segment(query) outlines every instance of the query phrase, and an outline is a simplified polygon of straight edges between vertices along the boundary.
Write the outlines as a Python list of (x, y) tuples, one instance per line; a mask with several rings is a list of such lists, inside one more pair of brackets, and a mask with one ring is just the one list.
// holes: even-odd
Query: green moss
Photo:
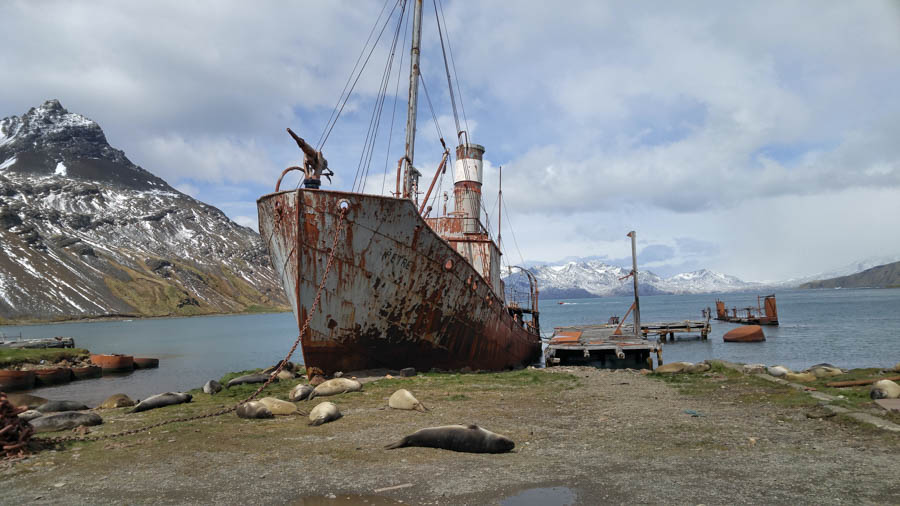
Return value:
[(66, 349), (18, 349), (0, 348), (0, 367), (8, 367), (18, 364), (29, 363), (38, 364), (42, 359), (50, 363), (65, 359), (70, 360), (87, 358), (89, 354), (88, 350), (78, 348)]

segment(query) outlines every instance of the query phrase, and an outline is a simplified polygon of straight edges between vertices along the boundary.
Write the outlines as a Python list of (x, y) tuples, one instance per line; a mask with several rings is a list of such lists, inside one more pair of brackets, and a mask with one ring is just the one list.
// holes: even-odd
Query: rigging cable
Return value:
[[(372, 55), (380, 39), (388, 25), (391, 17), (399, 4), (401, 0), (397, 0), (392, 10), (388, 16), (376, 40), (372, 43), (372, 47), (357, 74), (349, 91), (344, 95), (342, 94), (343, 103), (339, 100), (340, 106), (332, 121), (326, 125), (326, 129), (322, 139), (315, 150), (321, 151), (327, 141), (330, 134), (337, 122), (352, 93)], [(366, 45), (363, 49), (363, 53), (368, 45), (368, 40)], [(376, 20), (376, 26), (381, 17)], [(353, 75), (351, 72), (351, 79)]]
[(438, 27), (439, 39), (440, 39), (444, 65), (445, 69), (452, 108), (457, 134), (457, 139), (460, 131), (460, 124), (456, 105), (455, 96), (452, 83), (449, 66), (447, 58), (447, 53), (444, 44), (443, 32), (438, 14), (437, 4), (437, 0), (433, 0), (436, 23)]
[[(405, 52), (401, 52), (401, 58), (398, 67), (394, 98), (393, 108), (391, 118), (391, 122), (386, 150), (382, 185), (381, 191), (381, 195), (384, 195), (385, 190), (386, 178), (388, 171), (388, 165), (392, 142), (392, 134), (395, 120), (397, 105), (397, 101), (399, 94), (399, 86), (401, 74), (403, 67)], [(406, 25), (403, 29), (404, 35), (403, 43), (401, 47), (405, 47), (408, 33), (409, 17), (406, 17)]]
[(365, 185), (373, 155), (388, 85), (390, 80), (393, 63), (396, 53), (397, 43), (405, 14), (406, 0), (401, 0), (401, 10), (392, 42), (391, 48), (379, 88), (360, 158), (352, 187), (354, 191), (362, 191)]
[(461, 93), (461, 88), (458, 79), (458, 73), (456, 68), (451, 45), (449, 31), (446, 25), (446, 19), (443, 10), (442, 0), (437, 0), (440, 10), (444, 26), (444, 30), (447, 34), (447, 45), (450, 55), (450, 59), (453, 70), (454, 78), (456, 82), (456, 88), (459, 99), (460, 105), (463, 115), (463, 117), (467, 133), (469, 130), (465, 109)]

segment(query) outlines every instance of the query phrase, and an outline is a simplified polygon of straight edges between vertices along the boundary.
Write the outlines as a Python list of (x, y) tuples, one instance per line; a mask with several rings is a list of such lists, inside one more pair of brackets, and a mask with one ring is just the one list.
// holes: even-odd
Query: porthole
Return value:
[(444, 265), (444, 269), (448, 271), (452, 270), (452, 269), (454, 265), (453, 260), (448, 258), (445, 262)]

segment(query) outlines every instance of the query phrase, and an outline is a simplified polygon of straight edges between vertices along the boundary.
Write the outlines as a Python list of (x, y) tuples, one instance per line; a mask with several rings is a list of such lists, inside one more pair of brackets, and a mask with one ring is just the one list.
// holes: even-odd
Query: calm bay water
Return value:
[[(295, 339), (297, 330), (292, 313), (264, 314), (0, 327), (0, 332), (25, 338), (72, 336), (78, 346), (96, 353), (119, 353), (160, 358), (160, 368), (34, 390), (35, 394), (54, 399), (71, 399), (95, 405), (111, 394), (122, 392), (136, 399), (166, 391), (182, 391), (199, 387), (209, 379), (217, 379), (229, 372), (272, 365), (283, 357)], [(709, 340), (680, 340), (664, 344), (664, 362), (685, 361), (697, 362), (711, 357), (749, 363), (782, 364), (797, 370), (818, 363), (827, 362), (843, 367), (888, 367), (900, 362), (900, 289), (823, 290), (777, 292), (780, 327), (764, 327), (767, 340), (761, 343), (724, 343), (721, 336), (736, 325), (713, 321)], [(571, 304), (559, 305), (558, 301), (546, 300), (541, 303), (541, 322), (544, 333), (551, 333), (554, 326), (603, 323), (612, 315), (622, 316), (632, 302), (628, 296), (565, 300)], [(642, 321), (674, 321), (700, 318), (701, 308), (714, 307), (715, 295), (665, 295), (641, 297)], [(725, 294), (720, 296), (728, 307), (756, 306), (756, 296), (748, 294)], [(302, 362), (299, 349), (292, 360)]]

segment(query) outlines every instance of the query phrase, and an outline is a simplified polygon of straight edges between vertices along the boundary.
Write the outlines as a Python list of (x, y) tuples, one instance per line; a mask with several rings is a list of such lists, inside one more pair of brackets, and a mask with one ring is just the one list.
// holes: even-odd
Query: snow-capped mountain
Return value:
[(19, 117), (9, 117), (0, 121), (0, 323), (19, 320), (40, 320), (111, 315), (183, 315), (279, 308), (286, 308), (286, 299), (259, 236), (251, 229), (235, 224), (220, 211), (179, 192), (157, 177), (129, 161), (123, 152), (110, 146), (100, 126), (86, 117), (66, 111), (57, 100), (51, 100)]
[[(572, 261), (559, 265), (544, 265), (531, 268), (537, 279), (543, 295), (550, 298), (561, 297), (628, 295), (633, 294), (633, 283), (630, 278), (622, 279), (630, 273), (630, 269), (609, 265), (600, 261), (593, 260), (581, 262)], [(763, 287), (760, 283), (745, 282), (735, 277), (703, 269), (694, 272), (677, 274), (668, 278), (663, 278), (649, 271), (639, 271), (639, 289), (641, 295), (662, 294), (683, 294), (729, 292), (753, 290)], [(506, 278), (507, 292), (520, 293), (528, 289), (527, 279), (520, 273), (516, 272)]]

